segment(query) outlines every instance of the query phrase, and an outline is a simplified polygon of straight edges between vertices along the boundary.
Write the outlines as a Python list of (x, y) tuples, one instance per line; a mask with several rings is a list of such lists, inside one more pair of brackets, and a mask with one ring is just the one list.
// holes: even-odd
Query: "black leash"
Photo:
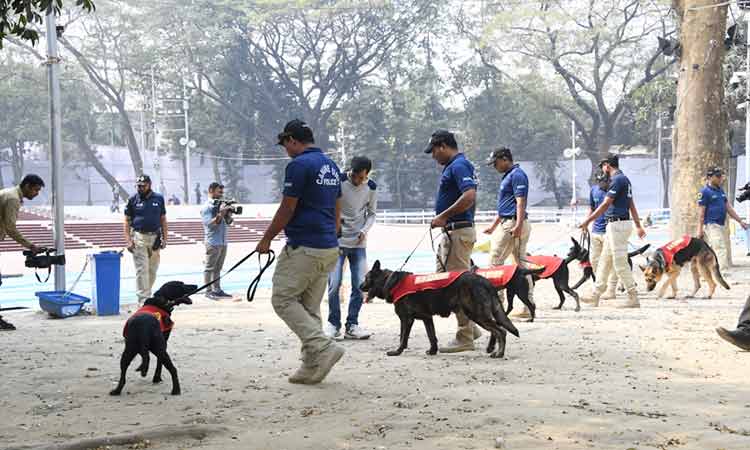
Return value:
[(253, 300), (262, 275), (275, 260), (275, 253), (270, 249), (265, 263), (261, 262), (262, 255), (255, 250), (254, 250), (239, 261), (223, 274), (211, 281), (198, 288), (187, 296), (192, 295), (203, 290), (212, 285), (233, 271), (252, 256), (258, 253), (258, 259), (260, 270), (257, 276), (252, 280), (250, 285), (248, 288), (246, 296), (248, 302), (252, 302)]
[(0, 307), (0, 312), (5, 311), (17, 310), (21, 310), (30, 309), (29, 307), (15, 306), (17, 307)]
[(590, 234), (588, 230), (583, 230), (582, 228), (581, 233), (581, 234), (579, 238), (580, 242), (580, 244), (589, 256), (590, 254), (591, 238)]
[[(406, 265), (410, 259), (416, 251), (429, 233), (432, 239), (431, 228), (430, 229), (429, 227), (428, 232), (425, 233), (411, 252), (407, 257), (401, 266), (398, 270), (399, 273)], [(434, 246), (433, 249), (434, 251)]]
[(429, 231), (430, 236), (432, 249), (436, 256), (436, 258), (441, 267), (443, 272), (447, 272), (447, 263), (451, 253), (452, 249), (452, 239), (448, 230), (444, 228), (442, 232), (448, 240), (448, 250), (445, 261), (441, 259), (440, 255), (434, 246), (434, 238), (432, 234), (432, 228), (430, 228)]

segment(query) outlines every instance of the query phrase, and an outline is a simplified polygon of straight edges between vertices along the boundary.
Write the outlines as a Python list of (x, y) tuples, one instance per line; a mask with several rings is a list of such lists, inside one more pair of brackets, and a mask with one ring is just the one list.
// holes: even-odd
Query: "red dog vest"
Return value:
[(457, 271), (455, 272), (448, 272), (428, 274), (410, 274), (403, 278), (390, 292), (394, 304), (405, 296), (418, 292), (429, 290), (441, 289), (449, 286), (461, 275), (466, 271)]
[(162, 333), (169, 331), (173, 328), (174, 323), (170, 320), (170, 315), (162, 309), (152, 305), (145, 305), (138, 309), (126, 322), (123, 332), (123, 336), (127, 337), (126, 331), (128, 322), (134, 317), (141, 315), (148, 314), (154, 316), (159, 322)]
[(501, 266), (494, 266), (484, 269), (478, 269), (475, 273), (487, 279), (498, 289), (504, 288), (510, 281), (514, 275), (517, 269), (517, 265), (505, 265)]
[(661, 252), (662, 251), (667, 268), (672, 264), (675, 254), (681, 250), (687, 247), (690, 243), (692, 238), (688, 235), (684, 235), (682, 238), (674, 240), (670, 242), (664, 246), (660, 247)]
[(537, 266), (544, 266), (545, 271), (538, 275), (541, 279), (545, 279), (550, 277), (563, 263), (563, 259), (556, 256), (526, 256), (526, 260)]

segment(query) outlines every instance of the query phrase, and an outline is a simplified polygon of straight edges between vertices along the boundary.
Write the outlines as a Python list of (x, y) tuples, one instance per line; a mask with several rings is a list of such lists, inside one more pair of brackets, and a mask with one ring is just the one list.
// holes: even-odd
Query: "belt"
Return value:
[(148, 235), (157, 235), (158, 233), (158, 231), (144, 231), (134, 230), (136, 233)]
[(461, 229), (473, 227), (475, 223), (468, 221), (459, 221), (455, 222), (447, 223), (443, 230), (449, 231), (453, 231)]
[(516, 219), (516, 216), (514, 215), (510, 215), (506, 216), (499, 216), (500, 220), (503, 221), (512, 220)]
[(607, 217), (606, 219), (607, 223), (623, 221), (627, 221), (632, 220), (628, 217)]

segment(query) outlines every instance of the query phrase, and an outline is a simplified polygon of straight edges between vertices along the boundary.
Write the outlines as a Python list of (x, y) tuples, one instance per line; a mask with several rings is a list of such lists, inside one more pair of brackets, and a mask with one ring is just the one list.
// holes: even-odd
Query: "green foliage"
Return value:
[[(2, 49), (4, 39), (8, 36), (14, 36), (23, 41), (29, 41), (34, 45), (38, 42), (39, 36), (36, 27), (41, 26), (48, 11), (52, 8), (57, 16), (63, 6), (63, 0), (0, 0), (0, 49)], [(90, 13), (95, 10), (95, 6), (92, 0), (76, 0), (75, 5)]]

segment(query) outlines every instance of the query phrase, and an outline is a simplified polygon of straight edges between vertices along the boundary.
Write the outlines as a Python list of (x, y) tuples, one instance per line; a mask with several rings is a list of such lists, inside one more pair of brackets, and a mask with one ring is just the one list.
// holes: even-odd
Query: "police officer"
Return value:
[(340, 228), (340, 218), (341, 174), (336, 164), (314, 145), (313, 130), (302, 120), (292, 120), (286, 124), (282, 133), (278, 135), (278, 144), (283, 146), (291, 159), (286, 168), (282, 201), (271, 223), (255, 249), (260, 253), (268, 253), (273, 239), (284, 229), (288, 242), (278, 257), (273, 277), (272, 304), (276, 313), (298, 337), (302, 344), (302, 365), (289, 379), (290, 383), (313, 384), (320, 383), (344, 354), (344, 349), (325, 336), (322, 329), (320, 306), (326, 287), (328, 275), (336, 264), (339, 254), (337, 234)]
[[(0, 190), (0, 242), (7, 237), (12, 238), (18, 244), (34, 253), (38, 253), (41, 249), (26, 238), (17, 228), (18, 213), (25, 199), (32, 200), (37, 196), (45, 185), (44, 181), (37, 175), (33, 174), (29, 174), (24, 177), (19, 185), (10, 187)], [(17, 328), (13, 325), (0, 317), (0, 331), (11, 331)]]
[[(607, 221), (605, 215), (601, 215), (593, 222), (591, 232), (591, 245), (589, 258), (593, 272), (596, 274), (597, 269), (604, 246)], [(591, 187), (589, 199), (590, 205), (589, 214), (593, 213), (606, 198), (606, 194), (609, 188), (609, 176), (599, 169), (595, 176), (597, 183)], [(609, 270), (607, 289), (600, 299), (612, 299), (616, 298), (617, 277), (613, 270)]]
[(584, 230), (601, 215), (605, 215), (606, 221), (605, 242), (601, 257), (597, 268), (595, 289), (591, 296), (586, 301), (597, 307), (601, 296), (607, 288), (607, 276), (612, 266), (618, 278), (627, 290), (628, 300), (617, 307), (640, 308), (636, 286), (629, 266), (627, 262), (628, 242), (634, 223), (639, 237), (643, 238), (646, 234), (640, 222), (636, 206), (632, 197), (632, 188), (629, 180), (620, 169), (618, 155), (608, 154), (606, 158), (600, 161), (600, 169), (610, 177), (610, 185), (604, 200), (583, 222), (580, 226)]
[[(441, 228), (443, 232), (436, 256), (438, 272), (469, 270), (471, 263), (471, 255), (476, 238), (474, 220), (477, 183), (473, 166), (459, 150), (454, 134), (445, 130), (437, 130), (432, 135), (424, 152), (430, 154), (443, 168), (435, 204), (435, 216), (431, 223), (431, 228)], [(474, 350), (474, 340), (481, 335), (479, 329), (461, 312), (456, 313), (458, 328), (455, 339), (446, 346), (440, 348), (441, 352), (450, 353)]]
[(136, 294), (140, 305), (150, 296), (160, 261), (160, 250), (166, 248), (168, 232), (164, 196), (151, 190), (151, 178), (147, 175), (141, 175), (136, 181), (137, 193), (130, 198), (125, 209), (124, 233), (127, 249), (132, 253), (136, 272)]
[(720, 267), (729, 268), (728, 252), (725, 243), (725, 228), (727, 215), (737, 221), (745, 230), (749, 226), (741, 219), (727, 199), (726, 195), (721, 187), (724, 174), (722, 168), (714, 167), (707, 170), (706, 176), (707, 180), (706, 184), (701, 190), (698, 196), (698, 202), (700, 213), (697, 237), (705, 239), (717, 255)]
[[(514, 164), (512, 153), (509, 148), (503, 147), (492, 152), (486, 163), (494, 167), (499, 173), (503, 174), (498, 191), (497, 210), (498, 216), (490, 227), (484, 230), (485, 234), (491, 235), (490, 246), (491, 265), (502, 265), (508, 257), (512, 256), (514, 263), (520, 266), (525, 266), (523, 259), (527, 253), (527, 246), (531, 231), (526, 212), (529, 187), (528, 176), (518, 164)], [(531, 277), (527, 277), (530, 286), (529, 300), (533, 302), (533, 284)], [(531, 317), (526, 307), (518, 316)]]

